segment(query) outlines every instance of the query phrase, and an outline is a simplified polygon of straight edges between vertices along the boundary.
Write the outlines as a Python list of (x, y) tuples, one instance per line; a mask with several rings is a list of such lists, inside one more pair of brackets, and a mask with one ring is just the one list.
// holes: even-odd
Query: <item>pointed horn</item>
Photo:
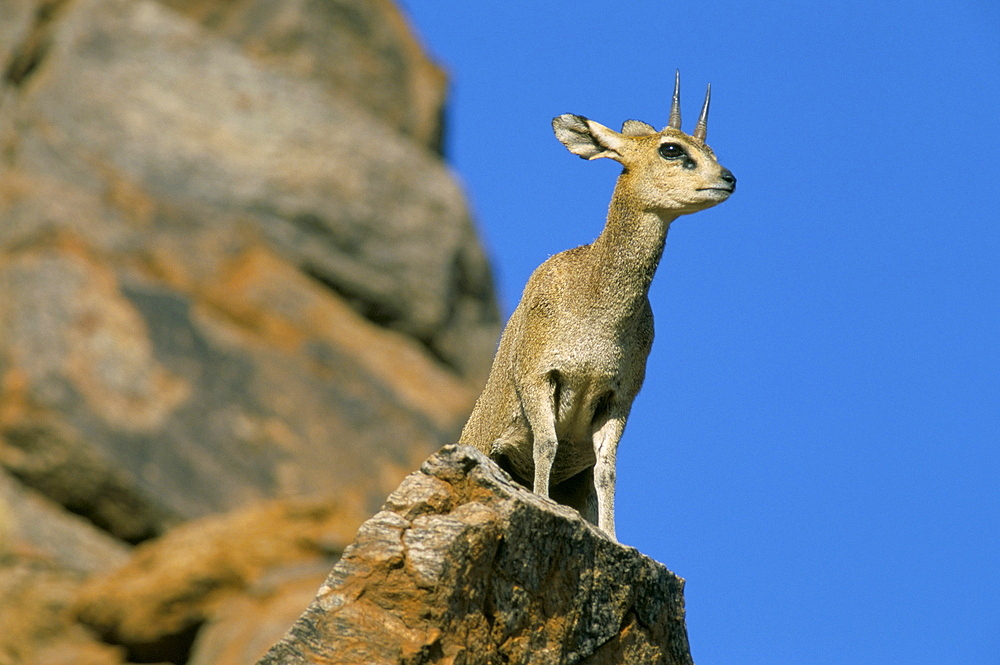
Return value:
[(704, 102), (694, 133), (691, 135), (698, 140), (704, 142), (707, 134), (707, 122), (710, 103), (711, 89), (711, 84), (708, 85)]
[(681, 124), (679, 78), (679, 68), (675, 72), (675, 83), (668, 125), (669, 128), (680, 130)]

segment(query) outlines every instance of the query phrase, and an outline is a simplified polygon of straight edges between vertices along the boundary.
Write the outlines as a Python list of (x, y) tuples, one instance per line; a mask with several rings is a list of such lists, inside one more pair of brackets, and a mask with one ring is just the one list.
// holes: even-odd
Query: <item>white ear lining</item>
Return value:
[(565, 114), (553, 119), (553, 126), (556, 136), (572, 153), (589, 160), (601, 158), (621, 159), (620, 150), (623, 139), (622, 135), (596, 122), (581, 116)]

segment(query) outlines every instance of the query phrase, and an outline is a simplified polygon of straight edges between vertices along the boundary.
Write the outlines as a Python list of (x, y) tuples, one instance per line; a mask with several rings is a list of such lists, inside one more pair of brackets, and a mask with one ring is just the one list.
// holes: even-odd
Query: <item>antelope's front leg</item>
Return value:
[(612, 415), (594, 434), (595, 463), (594, 472), (594, 483), (597, 505), (598, 527), (613, 540), (617, 541), (615, 526), (615, 497), (617, 448), (625, 426), (625, 415)]

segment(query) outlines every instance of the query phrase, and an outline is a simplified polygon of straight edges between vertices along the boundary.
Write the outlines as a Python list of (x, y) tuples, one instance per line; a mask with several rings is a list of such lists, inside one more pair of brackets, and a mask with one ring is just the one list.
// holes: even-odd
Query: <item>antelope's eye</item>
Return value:
[(666, 159), (677, 159), (686, 156), (686, 152), (678, 145), (674, 143), (664, 143), (659, 148), (659, 152), (662, 157)]

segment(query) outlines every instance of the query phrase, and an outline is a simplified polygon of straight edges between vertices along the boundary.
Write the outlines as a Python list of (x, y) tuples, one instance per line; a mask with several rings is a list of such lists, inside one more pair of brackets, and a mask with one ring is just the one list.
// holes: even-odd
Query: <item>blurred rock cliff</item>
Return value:
[[(299, 615), (360, 523), (433, 451), (455, 439), (486, 375), (500, 327), (490, 271), (460, 188), (440, 156), (447, 81), (390, 0), (0, 0), (0, 599), (0, 663), (231, 662), (192, 652), (200, 629), (228, 602), (253, 587), (270, 608), (285, 605), (274, 639)], [(137, 568), (142, 582), (126, 583)]]

